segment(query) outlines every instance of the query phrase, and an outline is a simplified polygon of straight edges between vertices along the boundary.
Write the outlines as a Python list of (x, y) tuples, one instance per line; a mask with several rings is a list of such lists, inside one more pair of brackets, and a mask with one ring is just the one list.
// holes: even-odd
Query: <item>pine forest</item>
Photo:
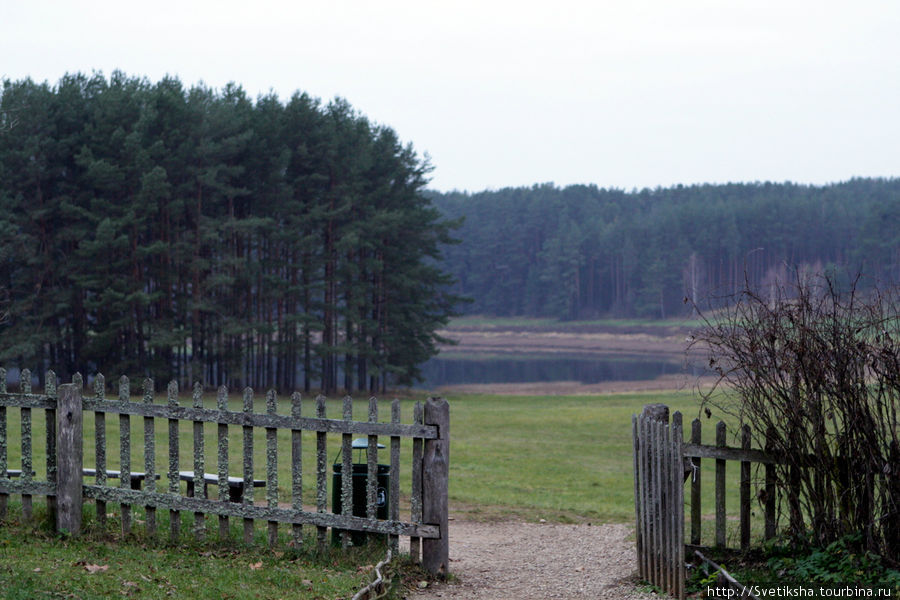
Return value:
[(41, 376), (50, 367), (64, 378), (78, 372), (155, 376), (160, 386), (169, 380), (286, 390), (382, 390), (387, 385), (413, 383), (420, 363), (436, 353), (437, 330), (451, 315), (455, 301), (438, 261), (441, 246), (451, 241), (452, 226), (422, 193), (431, 166), (389, 128), (371, 123), (340, 98), (326, 104), (299, 92), (284, 103), (272, 94), (252, 101), (238, 85), (218, 90), (199, 85), (188, 88), (171, 76), (154, 83), (117, 72), (109, 76), (67, 75), (54, 85), (5, 80), (0, 107), (0, 287), (3, 313), (1, 363), (28, 366)]

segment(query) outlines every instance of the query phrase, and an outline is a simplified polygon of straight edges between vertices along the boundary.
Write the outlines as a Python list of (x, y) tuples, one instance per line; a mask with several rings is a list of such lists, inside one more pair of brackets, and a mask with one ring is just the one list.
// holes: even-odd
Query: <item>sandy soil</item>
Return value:
[(687, 341), (684, 333), (653, 335), (645, 333), (599, 332), (568, 332), (505, 330), (456, 330), (450, 329), (437, 332), (443, 336), (456, 341), (458, 345), (441, 347), (441, 351), (454, 352), (504, 353), (530, 353), (627, 354), (646, 354), (683, 356), (687, 347)]
[(634, 542), (629, 539), (633, 528), (624, 524), (576, 525), (543, 523), (450, 521), (450, 570), (457, 577), (454, 583), (434, 585), (423, 591), (409, 595), (409, 600), (580, 600), (596, 598), (658, 598), (654, 595), (639, 592), (634, 584), (635, 562)]

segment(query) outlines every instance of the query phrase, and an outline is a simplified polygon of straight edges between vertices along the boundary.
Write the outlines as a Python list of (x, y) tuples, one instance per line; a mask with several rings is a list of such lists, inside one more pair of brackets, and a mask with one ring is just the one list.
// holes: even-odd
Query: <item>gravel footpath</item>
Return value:
[(635, 571), (634, 541), (628, 541), (632, 528), (624, 524), (579, 525), (520, 523), (515, 522), (485, 523), (455, 520), (450, 522), (450, 570), (458, 579), (453, 583), (437, 585), (409, 596), (410, 600), (577, 600), (597, 598), (659, 598), (655, 595), (636, 591), (632, 578)]

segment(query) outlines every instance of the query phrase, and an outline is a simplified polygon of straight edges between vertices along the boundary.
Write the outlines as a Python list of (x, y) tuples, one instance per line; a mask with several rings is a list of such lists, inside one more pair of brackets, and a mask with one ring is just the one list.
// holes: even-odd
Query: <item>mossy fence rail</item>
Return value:
[[(685, 551), (712, 547), (727, 549), (726, 478), (726, 461), (740, 461), (739, 500), (739, 549), (744, 552), (751, 547), (751, 464), (756, 463), (764, 465), (764, 480), (756, 497), (763, 506), (765, 539), (774, 538), (776, 530), (776, 504), (775, 465), (780, 462), (768, 452), (751, 448), (750, 428), (745, 425), (740, 429), (741, 448), (728, 447), (726, 425), (721, 421), (716, 424), (716, 442), (714, 446), (701, 444), (702, 430), (699, 418), (692, 421), (690, 439), (685, 441), (681, 413), (675, 411), (670, 424), (668, 407), (661, 404), (646, 405), (641, 415), (633, 415), (635, 517), (636, 521), (636, 554), (639, 576), (678, 598), (685, 598)], [(712, 544), (701, 544), (701, 462), (703, 458), (715, 460), (715, 538)], [(690, 542), (685, 541), (685, 486), (690, 480)]]
[[(396, 553), (400, 536), (410, 536), (410, 554), (428, 571), (437, 574), (449, 571), (448, 520), (449, 404), (441, 398), (429, 398), (424, 405), (417, 403), (412, 424), (401, 424), (399, 401), (391, 402), (391, 422), (378, 422), (378, 400), (369, 399), (368, 421), (352, 421), (352, 399), (344, 397), (342, 419), (327, 418), (325, 397), (315, 399), (315, 417), (301, 415), (301, 396), (296, 392), (290, 398), (290, 414), (279, 414), (274, 390), (265, 395), (266, 413), (253, 412), (254, 394), (249, 388), (243, 391), (243, 411), (228, 411), (228, 391), (223, 386), (216, 391), (216, 408), (204, 408), (202, 387), (194, 385), (191, 407), (179, 405), (177, 383), (168, 384), (166, 404), (154, 403), (153, 380), (144, 379), (142, 401), (132, 398), (128, 377), (119, 378), (117, 398), (106, 398), (104, 376), (95, 376), (93, 394), (84, 395), (82, 377), (76, 374), (72, 383), (58, 386), (53, 371), (47, 372), (44, 393), (32, 393), (30, 371), (22, 370), (18, 393), (8, 392), (6, 370), (0, 368), (0, 519), (5, 518), (10, 494), (21, 494), (23, 518), (32, 519), (32, 496), (46, 496), (48, 508), (58, 529), (71, 535), (80, 533), (84, 498), (95, 500), (98, 522), (105, 523), (107, 502), (120, 503), (122, 532), (132, 531), (132, 506), (144, 506), (146, 533), (157, 536), (156, 510), (170, 510), (170, 537), (176, 541), (181, 534), (180, 512), (194, 514), (194, 536), (205, 536), (205, 515), (218, 515), (220, 536), (229, 534), (229, 518), (242, 519), (245, 542), (252, 541), (255, 520), (266, 521), (269, 544), (276, 544), (279, 524), (290, 525), (292, 540), (298, 544), (304, 539), (303, 525), (315, 526), (317, 547), (326, 548), (328, 527), (341, 531), (342, 546), (350, 545), (350, 531), (387, 535), (391, 549)], [(340, 495), (341, 515), (327, 511), (327, 434), (341, 435), (342, 473), (352, 473), (352, 436), (367, 435), (366, 517), (352, 515), (352, 477), (342, 477)], [(315, 433), (316, 488), (315, 511), (303, 509), (302, 437), (305, 431)], [(389, 438), (390, 476), (388, 519), (377, 519), (378, 436)], [(399, 520), (400, 439), (412, 438), (410, 521)], [(217, 425), (217, 468), (213, 483), (218, 489), (217, 500), (199, 493), (212, 479), (205, 472), (204, 423)], [(32, 409), (43, 409), (46, 414), (46, 466), (41, 480), (34, 466)], [(278, 497), (278, 429), (290, 431), (290, 498)], [(7, 407), (20, 409), (21, 469), (8, 469)], [(107, 470), (106, 414), (119, 415), (119, 471)], [(131, 467), (131, 416), (143, 418), (144, 465), (140, 471)], [(83, 412), (94, 412), (95, 434), (95, 469), (84, 469)], [(229, 476), (229, 428), (241, 427), (243, 445), (240, 477)], [(156, 419), (164, 419), (168, 427), (168, 470), (159, 474), (156, 464)], [(255, 479), (253, 458), (254, 428), (265, 429), (265, 480)], [(181, 471), (179, 448), (182, 421), (188, 421), (193, 442), (192, 471)], [(265, 503), (254, 502), (254, 486), (265, 484)], [(157, 490), (157, 480), (164, 474), (168, 480), (168, 490)], [(183, 494), (180, 481), (188, 481), (188, 490)], [(109, 485), (109, 478), (118, 478), (118, 486)], [(93, 484), (84, 480), (87, 475), (96, 478)]]

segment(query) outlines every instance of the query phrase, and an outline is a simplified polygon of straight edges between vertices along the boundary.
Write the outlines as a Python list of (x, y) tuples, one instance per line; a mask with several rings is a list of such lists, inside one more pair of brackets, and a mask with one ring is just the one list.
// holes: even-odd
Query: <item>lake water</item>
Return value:
[(499, 356), (495, 354), (482, 356), (476, 354), (466, 356), (452, 355), (436, 357), (424, 364), (421, 370), (425, 380), (420, 386), (426, 388), (466, 384), (525, 383), (567, 381), (576, 381), (586, 384), (593, 384), (608, 381), (632, 381), (653, 379), (663, 375), (679, 374), (691, 372), (692, 368), (685, 365), (683, 359), (663, 356), (603, 355), (598, 356), (522, 355)]

